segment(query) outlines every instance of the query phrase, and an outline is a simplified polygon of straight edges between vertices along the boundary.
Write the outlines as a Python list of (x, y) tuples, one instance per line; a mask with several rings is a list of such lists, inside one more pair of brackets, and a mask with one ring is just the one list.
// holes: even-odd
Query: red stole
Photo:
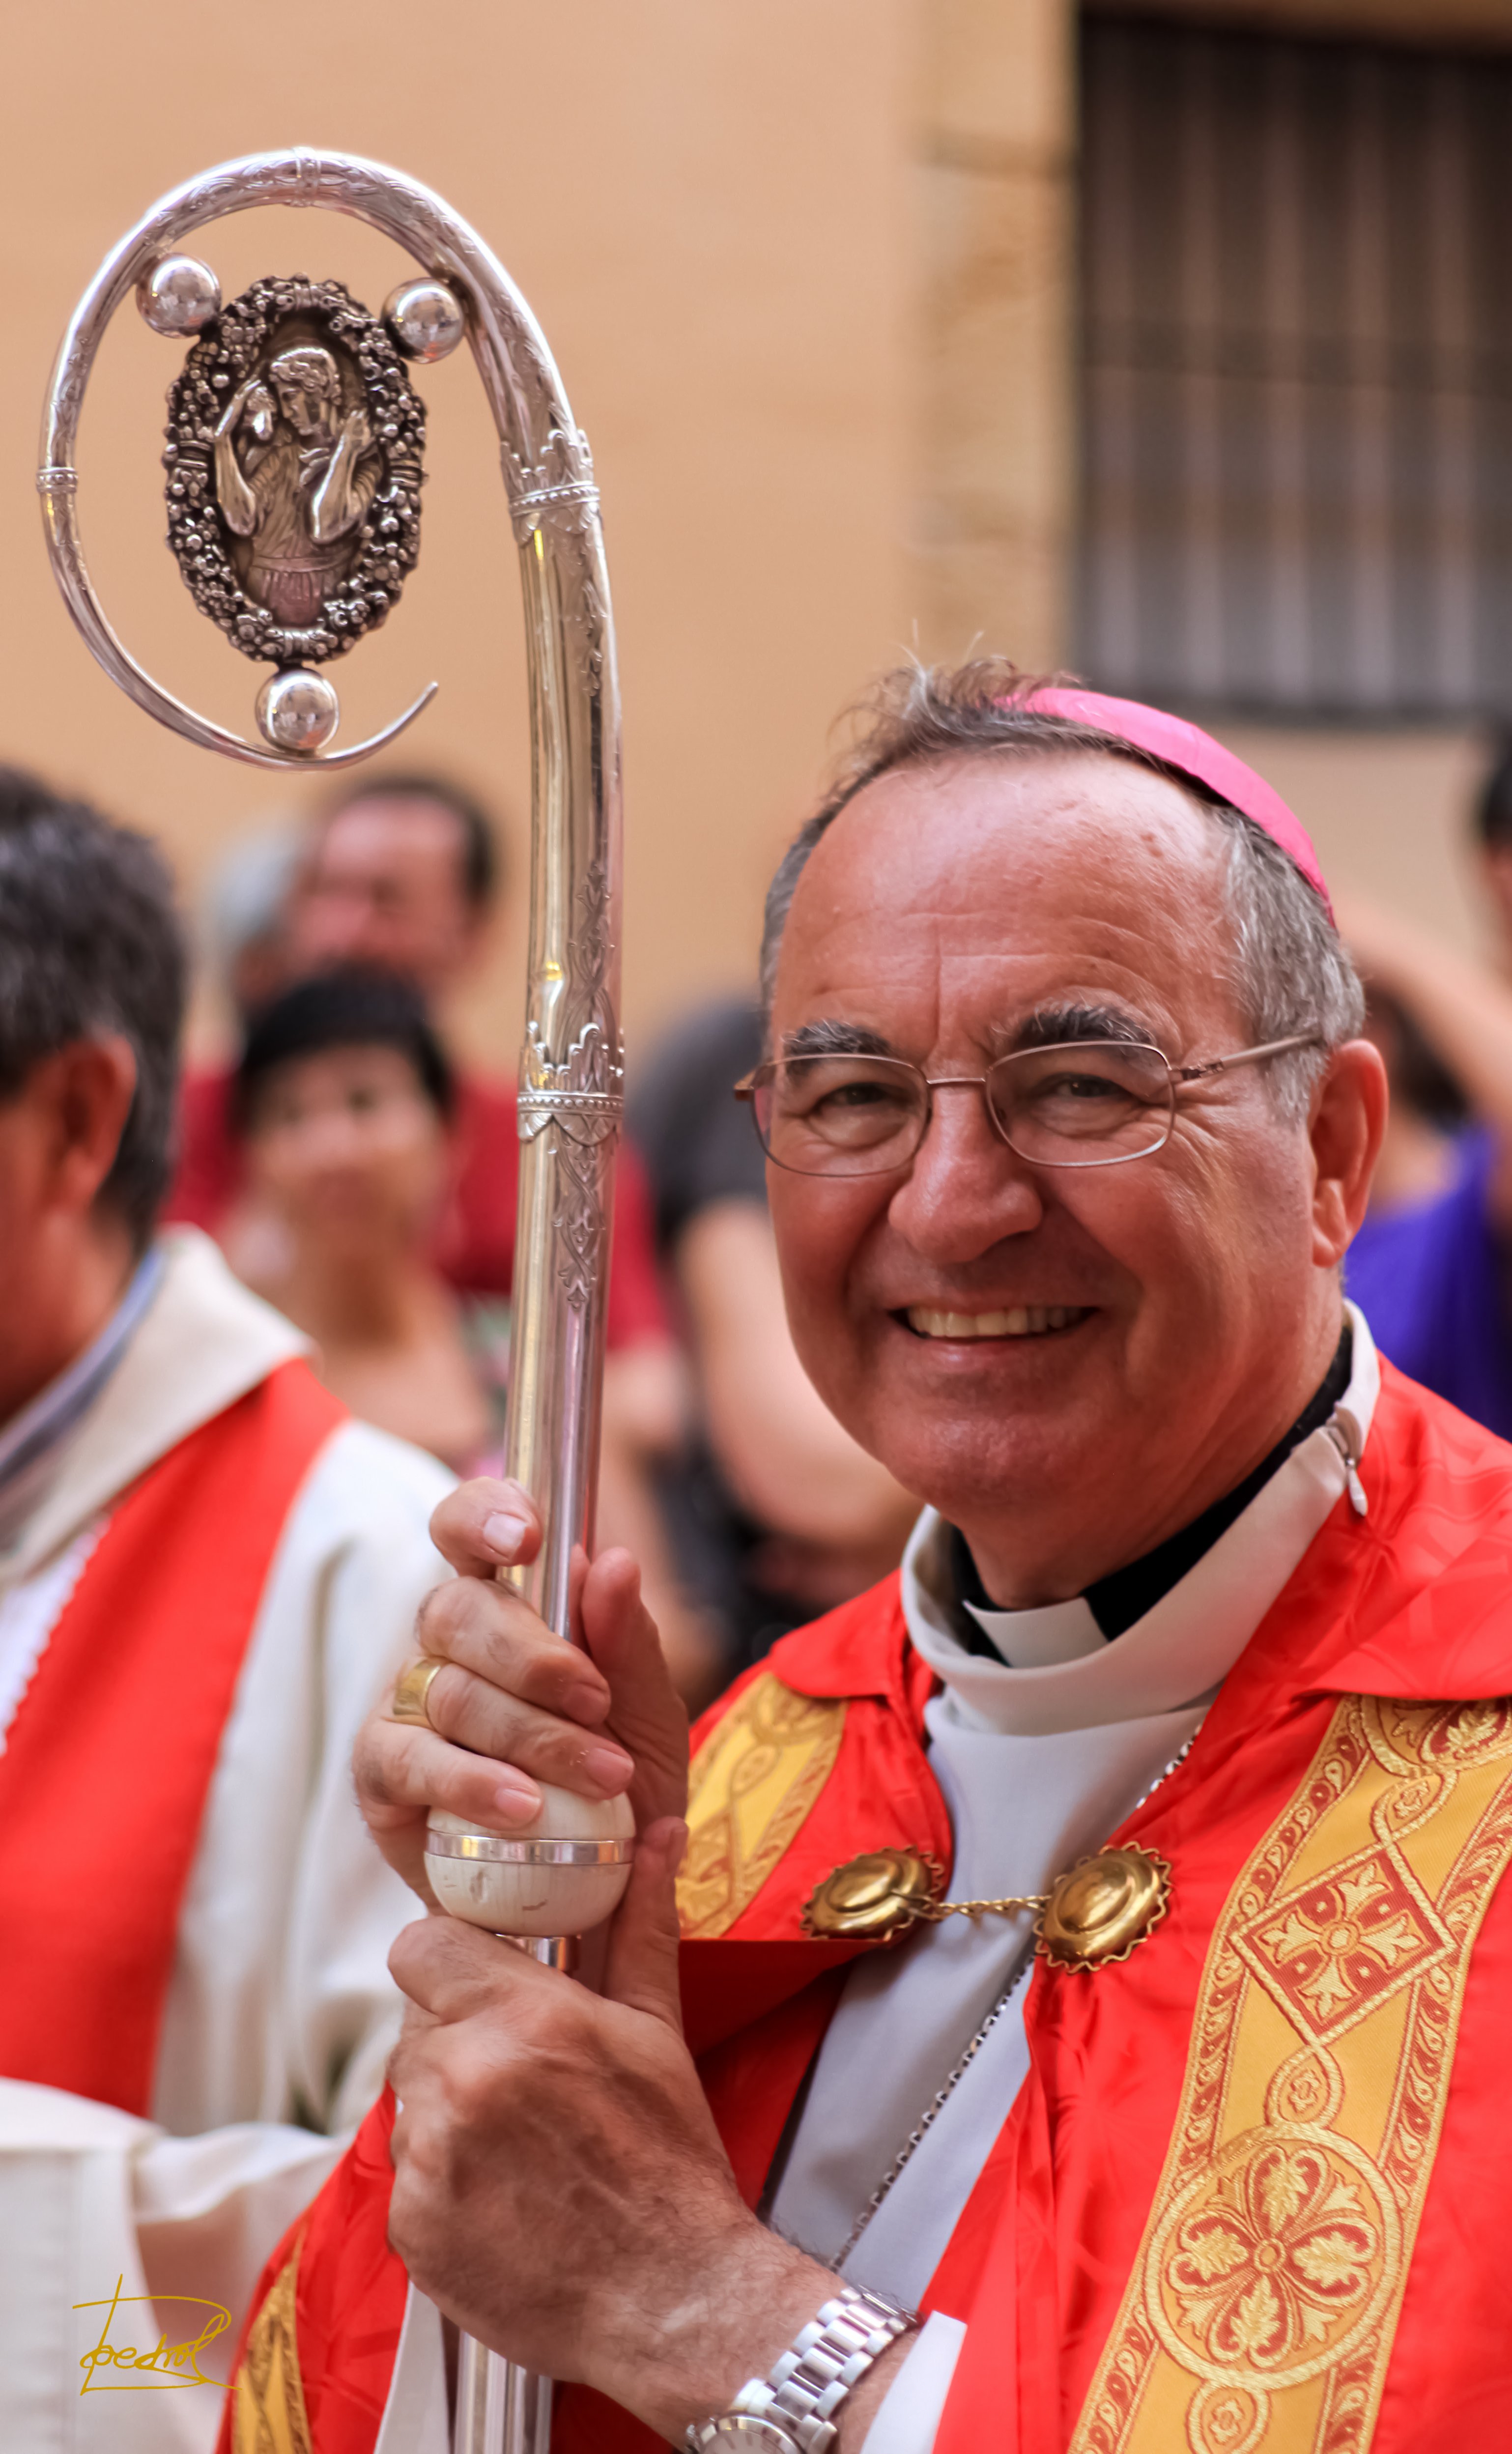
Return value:
[(146, 2114), (150, 2104), (160, 2021), (173, 1960), (178, 1918), (222, 1736), (267, 1576), (289, 1509), (315, 1457), (346, 1412), (295, 1358), (177, 1444), (119, 1501), (55, 1626), (0, 1751), (0, 2073)]

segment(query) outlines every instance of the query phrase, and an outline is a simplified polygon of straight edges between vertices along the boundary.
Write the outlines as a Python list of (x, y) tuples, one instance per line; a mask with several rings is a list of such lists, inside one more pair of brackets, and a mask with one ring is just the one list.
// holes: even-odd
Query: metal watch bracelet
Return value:
[(876, 2293), (848, 2285), (823, 2305), (763, 2379), (748, 2380), (727, 2412), (688, 2426), (684, 2442), (691, 2454), (716, 2454), (721, 2447), (738, 2446), (744, 2454), (827, 2454), (838, 2435), (833, 2416), (856, 2384), (895, 2341), (917, 2325), (917, 2316)]

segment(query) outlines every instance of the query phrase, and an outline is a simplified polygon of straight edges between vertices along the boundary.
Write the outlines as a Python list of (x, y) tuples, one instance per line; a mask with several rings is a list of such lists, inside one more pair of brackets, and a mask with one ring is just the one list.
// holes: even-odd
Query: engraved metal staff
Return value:
[[(538, 1561), (508, 1578), (558, 1634), (570, 1639), (569, 1578), (574, 1547), (592, 1543), (600, 1416), (608, 1230), (623, 1086), (618, 998), (620, 874), (619, 711), (608, 580), (591, 458), (538, 325), (481, 238), (435, 194), (393, 171), (351, 156), (298, 149), (233, 160), (174, 190), (117, 246), (84, 296), (66, 333), (50, 389), (39, 478), (50, 553), (64, 595), (94, 656), (137, 703), (186, 738), (258, 766), (348, 767), (393, 738), (433, 695), (433, 683), (394, 724), (356, 747), (332, 752), (340, 708), (325, 669), (387, 616), (417, 554), (425, 415), (404, 362), (432, 363), (468, 337), (495, 419), (525, 595), (533, 761), (529, 985), (519, 1098), (521, 1158), (506, 1464), (540, 1505), (546, 1533)], [(256, 699), (260, 741), (243, 739), (175, 700), (134, 661), (107, 621), (88, 576), (80, 543), (74, 442), (87, 382), (109, 319), (131, 292), (154, 332), (192, 341), (170, 397), (167, 495), (170, 542), (195, 600), (241, 652), (274, 668)], [(610, 1915), (628, 1879), (632, 1819), (623, 1799), (599, 1807), (549, 1788), (535, 1827), (506, 1841), (440, 1816), (432, 1820), (427, 1864), (445, 1906), (562, 1966), (570, 1937)], [(225, 305), (210, 268), (178, 251), (192, 232), (224, 214), (272, 204), (330, 208), (365, 221), (410, 251), (421, 270), (373, 317), (336, 282), (273, 277)], [(464, 2337), (458, 2376), (455, 2454), (547, 2454), (552, 2388)]]

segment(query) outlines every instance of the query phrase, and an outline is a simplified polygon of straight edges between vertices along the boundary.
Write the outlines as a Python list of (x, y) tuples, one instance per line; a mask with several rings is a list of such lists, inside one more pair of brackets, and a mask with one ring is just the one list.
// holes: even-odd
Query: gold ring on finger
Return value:
[(399, 1721), (433, 1728), (428, 1710), (428, 1696), (435, 1676), (446, 1664), (443, 1658), (423, 1656), (411, 1660), (401, 1672), (395, 1683), (390, 1717)]

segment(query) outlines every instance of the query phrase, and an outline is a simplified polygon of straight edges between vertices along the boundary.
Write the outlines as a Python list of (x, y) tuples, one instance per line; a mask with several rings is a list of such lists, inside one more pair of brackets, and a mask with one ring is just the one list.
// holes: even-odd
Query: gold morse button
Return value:
[(803, 1930), (811, 1936), (824, 1938), (886, 1935), (920, 1917), (934, 1901), (940, 1878), (939, 1866), (920, 1852), (897, 1848), (886, 1848), (859, 1856), (824, 1877), (811, 1896), (803, 1913)]
[(1046, 1957), (1065, 1967), (1088, 1969), (1128, 1957), (1137, 1942), (1166, 1914), (1170, 1894), (1170, 1868), (1164, 1861), (1141, 1848), (1132, 1846), (1110, 1849), (1083, 1861), (1061, 1876), (1052, 1888), (1039, 1922), (1039, 1942)]

